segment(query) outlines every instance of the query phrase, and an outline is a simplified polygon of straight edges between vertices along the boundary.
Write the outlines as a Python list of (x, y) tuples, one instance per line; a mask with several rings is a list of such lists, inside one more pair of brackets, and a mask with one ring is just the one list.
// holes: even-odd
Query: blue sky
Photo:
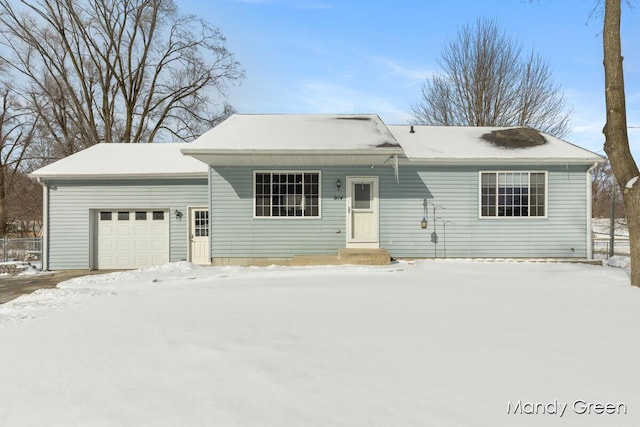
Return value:
[[(495, 19), (508, 34), (519, 41), (527, 51), (532, 49), (549, 60), (555, 82), (561, 86), (569, 105), (573, 108), (571, 142), (601, 153), (604, 140), (601, 132), (605, 118), (600, 15), (590, 15), (597, 0), (506, 0), (464, 1), (406, 0), (384, 1), (346, 0), (176, 0), (181, 11), (198, 15), (221, 29), (227, 39), (227, 45), (246, 71), (246, 81), (228, 92), (230, 102), (240, 113), (377, 113), (387, 124), (404, 124), (410, 119), (411, 106), (420, 101), (422, 83), (438, 68), (437, 61), (446, 41), (454, 38), (459, 28), (481, 17)], [(628, 131), (635, 159), (640, 160), (640, 8), (623, 10), (623, 41), (628, 117), (628, 125), (639, 127)]]

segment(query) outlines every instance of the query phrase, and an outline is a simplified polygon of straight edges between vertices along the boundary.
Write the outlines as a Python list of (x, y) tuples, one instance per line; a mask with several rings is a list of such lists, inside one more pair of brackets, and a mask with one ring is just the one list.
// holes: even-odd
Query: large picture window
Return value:
[(255, 201), (254, 208), (256, 217), (320, 217), (320, 172), (255, 172)]
[(546, 172), (531, 172), (507, 171), (505, 172), (481, 172), (481, 217), (546, 217)]

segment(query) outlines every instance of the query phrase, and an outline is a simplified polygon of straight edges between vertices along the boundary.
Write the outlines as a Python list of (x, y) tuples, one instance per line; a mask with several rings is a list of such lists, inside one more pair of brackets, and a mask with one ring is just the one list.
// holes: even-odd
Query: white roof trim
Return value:
[(119, 174), (115, 173), (111, 174), (37, 174), (33, 173), (28, 175), (30, 177), (41, 180), (73, 180), (77, 179), (94, 180), (102, 180), (106, 179), (113, 180), (142, 179), (177, 179), (200, 178), (208, 178), (208, 172), (182, 173), (165, 173), (153, 172), (155, 173), (137, 174)]

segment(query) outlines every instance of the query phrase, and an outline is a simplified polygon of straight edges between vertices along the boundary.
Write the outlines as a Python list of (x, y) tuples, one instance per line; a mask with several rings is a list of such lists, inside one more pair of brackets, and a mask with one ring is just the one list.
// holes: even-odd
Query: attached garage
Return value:
[(137, 268), (163, 264), (169, 262), (170, 245), (169, 223), (167, 210), (160, 210), (149, 209), (145, 210), (100, 210), (96, 212), (96, 218), (97, 230), (94, 234), (97, 266), (98, 269), (120, 269)]
[(50, 270), (81, 269), (101, 269), (105, 270), (134, 269), (184, 260), (206, 264), (210, 262), (208, 223), (209, 194), (207, 165), (180, 152), (187, 144), (181, 143), (149, 144), (98, 144), (42, 168), (32, 174), (44, 187), (43, 268)]

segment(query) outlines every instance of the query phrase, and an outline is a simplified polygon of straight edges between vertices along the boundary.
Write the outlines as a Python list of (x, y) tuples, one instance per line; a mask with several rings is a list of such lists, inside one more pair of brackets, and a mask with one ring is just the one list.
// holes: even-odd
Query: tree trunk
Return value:
[[(7, 218), (5, 182), (4, 178), (5, 170), (0, 170), (0, 237), (3, 237), (7, 235)], [(4, 165), (0, 165), (0, 169), (1, 168), (7, 167)]]
[(605, 136), (605, 142), (604, 149), (607, 154), (615, 177), (620, 186), (622, 192), (629, 231), (631, 254), (631, 285), (640, 287), (640, 181), (630, 185), (632, 179), (640, 176), (639, 170), (633, 158), (630, 150), (627, 132), (626, 112), (620, 31), (621, 9), (621, 0), (605, 0), (605, 8), (603, 36), (606, 110), (606, 122), (603, 132)]

